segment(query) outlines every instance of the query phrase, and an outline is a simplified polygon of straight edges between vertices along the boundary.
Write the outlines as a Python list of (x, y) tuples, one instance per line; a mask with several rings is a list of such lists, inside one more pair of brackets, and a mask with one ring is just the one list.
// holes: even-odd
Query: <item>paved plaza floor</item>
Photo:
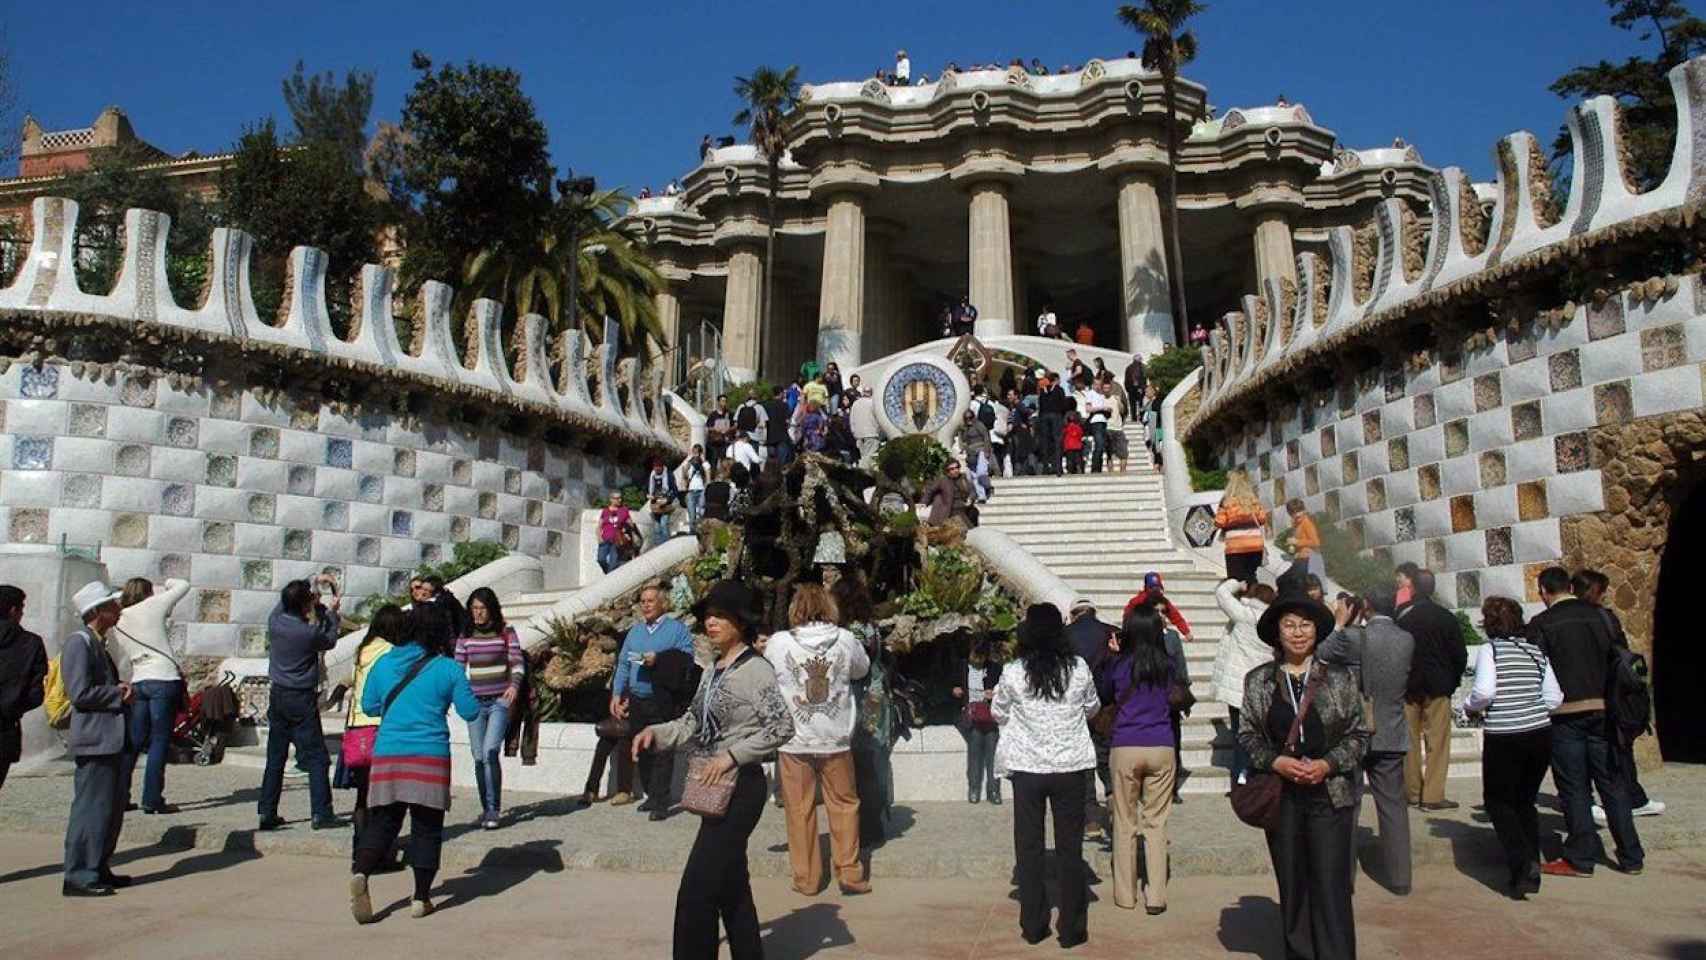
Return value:
[[(289, 781), (283, 809), (291, 827), (264, 834), (254, 832), (255, 769), (172, 767), (167, 794), (183, 811), (167, 816), (129, 815), (118, 866), (138, 883), (109, 901), (66, 901), (59, 896), (61, 842), (71, 778), (59, 775), (12, 777), (0, 791), (0, 957), (292, 957), (360, 948), (360, 958), (417, 957), (447, 944), (487, 944), (481, 951), (538, 948), (566, 956), (666, 957), (676, 878), (698, 820), (688, 815), (651, 824), (630, 808), (576, 810), (557, 797), (514, 795), (507, 829), (484, 833), (466, 823), (478, 804), (459, 794), (436, 895), (444, 911), (418, 922), (407, 915), (408, 875), (376, 877), (375, 901), (389, 915), (375, 928), (358, 930), (348, 916), (344, 883), (349, 832), (308, 829), (305, 781)], [(1672, 804), (1665, 816), (1638, 820), (1649, 853), (1647, 874), (1631, 878), (1603, 868), (1590, 880), (1548, 880), (1541, 897), (1519, 904), (1497, 894), (1496, 846), (1470, 791), (1458, 788), (1461, 810), (1415, 816), (1416, 892), (1402, 899), (1379, 886), (1379, 864), (1370, 860), (1356, 891), (1361, 956), (1517, 960), (1565, 957), (1706, 959), (1706, 770), (1674, 766), (1645, 778), (1651, 792)], [(780, 810), (767, 810), (751, 846), (768, 957), (1016, 958), (1054, 951), (1052, 940), (1032, 949), (1019, 942), (1011, 876), (1011, 807), (922, 804), (897, 810), (899, 833), (871, 857), (876, 894), (848, 899), (831, 892), (809, 900), (789, 890)], [(1168, 914), (1154, 918), (1112, 907), (1105, 847), (1086, 845), (1095, 875), (1090, 944), (1076, 955), (1124, 958), (1163, 948), (1168, 957), (1279, 956), (1275, 895), (1259, 833), (1236, 823), (1218, 797), (1192, 797), (1171, 821), (1174, 876)], [(1542, 827), (1561, 827), (1561, 818), (1545, 810)], [(352, 795), (335, 793), (341, 812)]]

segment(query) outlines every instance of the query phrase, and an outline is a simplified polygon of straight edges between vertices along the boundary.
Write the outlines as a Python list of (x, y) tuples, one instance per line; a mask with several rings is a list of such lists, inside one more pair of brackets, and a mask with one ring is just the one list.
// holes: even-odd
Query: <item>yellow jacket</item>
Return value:
[(390, 642), (382, 639), (368, 640), (358, 652), (353, 671), (352, 688), (349, 694), (351, 699), (346, 728), (378, 725), (380, 721), (378, 717), (372, 717), (363, 712), (360, 707), (364, 686), (371, 668), (380, 658), (394, 649)]

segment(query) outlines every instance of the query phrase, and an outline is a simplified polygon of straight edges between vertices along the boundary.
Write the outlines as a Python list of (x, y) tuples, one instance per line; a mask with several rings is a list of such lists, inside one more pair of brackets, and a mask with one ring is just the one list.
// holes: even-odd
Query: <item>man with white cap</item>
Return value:
[[(1111, 645), (1115, 628), (1099, 620), (1094, 602), (1089, 597), (1078, 597), (1070, 607), (1070, 621), (1065, 629), (1065, 634), (1074, 652), (1085, 661), (1094, 676), (1113, 654)], [(1113, 797), (1111, 770), (1109, 766), (1110, 741), (1092, 731), (1092, 741), (1096, 751), (1097, 765), (1094, 772), (1086, 771), (1086, 836), (1097, 838), (1103, 834), (1100, 808), (1096, 801), (1095, 779), (1100, 778), (1106, 797)]]
[(133, 698), (130, 684), (120, 682), (118, 669), (105, 647), (104, 636), (120, 618), (119, 593), (98, 580), (78, 589), (72, 600), (85, 626), (65, 639), (60, 656), (61, 674), (72, 712), (66, 745), (75, 762), (74, 791), (65, 840), (63, 895), (69, 897), (109, 896), (131, 879), (111, 872), (110, 859), (116, 847), (129, 794), (129, 781), (124, 775), (127, 746), (126, 704)]

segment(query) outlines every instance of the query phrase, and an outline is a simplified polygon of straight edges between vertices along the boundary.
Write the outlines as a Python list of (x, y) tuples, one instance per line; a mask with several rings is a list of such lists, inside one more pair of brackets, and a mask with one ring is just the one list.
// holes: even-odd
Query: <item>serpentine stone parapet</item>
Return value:
[[(1450, 202), (1474, 194), (1460, 168), (1439, 170), (1432, 187), (1434, 217), (1426, 237), (1395, 198), (1379, 204), (1370, 232), (1337, 227), (1329, 233), (1331, 274), (1301, 270), (1298, 304), (1315, 304), (1323, 280), (1330, 291), (1326, 316), (1320, 323), (1292, 323), (1292, 338), (1257, 358), (1244, 332), (1229, 329), (1208, 348), (1204, 407), (1186, 429), (1194, 438), (1230, 428), (1272, 388), (1334, 368), (1347, 349), (1389, 342), (1440, 313), (1501, 297), (1530, 278), (1555, 270), (1558, 264), (1640, 244), (1658, 236), (1687, 239), (1706, 198), (1706, 76), (1706, 57), (1674, 67), (1669, 77), (1677, 105), (1677, 136), (1670, 167), (1663, 182), (1643, 194), (1630, 188), (1619, 112), (1611, 98), (1594, 98), (1569, 111), (1565, 119), (1572, 144), (1570, 197), (1560, 206), (1552, 196), (1539, 141), (1527, 132), (1512, 134), (1497, 143), (1498, 187), (1484, 242), (1472, 202)], [(1244, 315), (1256, 312), (1248, 297)]]

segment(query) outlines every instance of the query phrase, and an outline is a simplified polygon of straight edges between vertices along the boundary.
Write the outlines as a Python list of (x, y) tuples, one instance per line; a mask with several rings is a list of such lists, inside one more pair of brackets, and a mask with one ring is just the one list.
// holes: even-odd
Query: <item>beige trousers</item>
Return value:
[(855, 770), (850, 750), (833, 754), (819, 755), (779, 753), (778, 771), (784, 805), (790, 863), (796, 889), (815, 893), (824, 887), (823, 866), (818, 839), (818, 790), (821, 785), (823, 802), (828, 814), (832, 859), (836, 877), (841, 883), (857, 883), (864, 880), (864, 868), (860, 859), (859, 802), (855, 784)]
[(1135, 909), (1137, 840), (1142, 834), (1147, 880), (1143, 890), (1145, 905), (1151, 907), (1165, 906), (1169, 867), (1166, 822), (1170, 810), (1176, 773), (1173, 748), (1169, 745), (1152, 747), (1116, 747), (1111, 750), (1109, 760), (1113, 786), (1112, 818), (1113, 830), (1113, 888), (1115, 905), (1128, 909)]
[(1450, 744), (1452, 729), (1452, 710), (1450, 697), (1429, 698), (1420, 704), (1406, 702), (1404, 710), (1410, 733), (1410, 748), (1406, 755), (1404, 768), (1406, 792), (1410, 803), (1437, 803), (1445, 799), (1445, 789), (1450, 761)]

